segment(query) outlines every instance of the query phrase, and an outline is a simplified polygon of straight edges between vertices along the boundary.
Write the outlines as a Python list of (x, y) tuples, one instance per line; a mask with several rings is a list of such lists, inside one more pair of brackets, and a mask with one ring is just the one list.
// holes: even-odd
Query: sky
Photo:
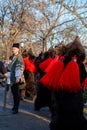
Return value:
[[(55, 14), (51, 22), (53, 22), (54, 19), (56, 18), (56, 15), (58, 11), (58, 4), (56, 4), (56, 7), (54, 8), (54, 7), (49, 5), (49, 9), (46, 10), (52, 10), (52, 13), (54, 11)], [(67, 14), (61, 17), (59, 21), (61, 23), (63, 21), (67, 19), (71, 19), (73, 17), (73, 15), (71, 15), (71, 13), (67, 15)], [(87, 0), (78, 0), (77, 2), (78, 2), (78, 5), (83, 5), (85, 2), (87, 2)], [(43, 16), (39, 13), (39, 11), (36, 11), (36, 16), (37, 16), (37, 18), (39, 18)], [(65, 3), (66, 3), (69, 1), (72, 3), (74, 2), (74, 0), (64, 0)], [(1, 3), (3, 3), (4, 6), (7, 3), (3, 1), (6, 1), (6, 0), (0, 0)], [(84, 14), (86, 18), (87, 17), (87, 13)], [(84, 31), (87, 31), (87, 29), (85, 28)], [(44, 0), (44, 1), (48, 1), (48, 0)], [(58, 1), (58, 0), (55, 0), (55, 1)], [(82, 34), (79, 34), (79, 35), (82, 35)], [(37, 2), (38, 0), (36, 0)], [(81, 11), (81, 10), (78, 10)], [(8, 1), (8, 0), (7, 0)], [(35, 0), (34, 0), (35, 1)], [(41, 0), (42, 1), (42, 0)], [(86, 9), (87, 10), (87, 9)], [(84, 10), (83, 10), (84, 11)], [(81, 23), (80, 23), (81, 24)], [(81, 26), (82, 26), (82, 25)], [(80, 26), (79, 26), (80, 27)]]

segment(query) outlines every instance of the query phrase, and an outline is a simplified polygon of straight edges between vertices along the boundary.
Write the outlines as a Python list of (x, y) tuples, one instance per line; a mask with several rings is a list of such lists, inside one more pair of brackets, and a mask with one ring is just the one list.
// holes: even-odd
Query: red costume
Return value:
[[(64, 63), (63, 62), (64, 58), (62, 55), (52, 66), (48, 72), (49, 73), (47, 73), (41, 78), (39, 82), (40, 82), (49, 89), (51, 90), (55, 90), (53, 91), (58, 90), (58, 85), (57, 85), (59, 80), (64, 68)], [(49, 69), (49, 68), (48, 67), (48, 69)]]
[(50, 57), (48, 58), (39, 64), (39, 68), (44, 72), (46, 68), (47, 68), (52, 61), (53, 59)]
[(51, 69), (54, 64), (54, 63), (58, 61), (59, 57), (57, 54), (55, 57), (49, 65), (45, 70), (46, 73)]
[(30, 61), (29, 58), (30, 57), (26, 57), (25, 59), (24, 57), (25, 69), (26, 70), (34, 73), (37, 72), (36, 67), (34, 63), (34, 60)]
[(74, 57), (72, 59), (65, 68), (59, 81), (58, 85), (61, 90), (64, 90), (70, 92), (78, 92), (82, 90), (81, 84), (80, 81), (80, 73), (79, 68), (77, 63), (77, 59), (78, 58)]

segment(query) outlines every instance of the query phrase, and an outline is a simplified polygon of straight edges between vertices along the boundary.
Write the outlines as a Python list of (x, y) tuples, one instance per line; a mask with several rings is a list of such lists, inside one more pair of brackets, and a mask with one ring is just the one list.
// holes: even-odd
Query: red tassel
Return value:
[(50, 57), (48, 58), (44, 61), (39, 64), (39, 68), (44, 72), (45, 70), (49, 65), (53, 59)]
[(87, 91), (87, 78), (86, 76), (84, 83), (83, 81), (82, 86), (86, 88)]
[(64, 62), (63, 64), (64, 57), (63, 56), (59, 58), (60, 59), (56, 61), (53, 65), (48, 72), (49, 73), (47, 73), (40, 79), (40, 83), (41, 83), (49, 89), (54, 91), (58, 90), (58, 85), (57, 85), (59, 80), (64, 68)]
[(70, 92), (75, 92), (75, 93), (82, 90), (82, 88), (80, 82), (80, 73), (79, 68), (77, 63), (77, 59), (78, 58), (74, 57), (72, 59), (67, 65), (64, 71), (65, 72), (63, 72), (58, 84), (59, 88), (62, 90)]
[(34, 61), (34, 59), (31, 63), (28, 57), (27, 57), (25, 58), (24, 59), (25, 69), (28, 71), (35, 73), (37, 72), (36, 67)]
[(45, 70), (45, 73), (49, 72), (52, 67), (55, 63), (56, 62), (58, 61), (59, 57), (58, 55), (56, 56), (55, 57), (49, 65)]

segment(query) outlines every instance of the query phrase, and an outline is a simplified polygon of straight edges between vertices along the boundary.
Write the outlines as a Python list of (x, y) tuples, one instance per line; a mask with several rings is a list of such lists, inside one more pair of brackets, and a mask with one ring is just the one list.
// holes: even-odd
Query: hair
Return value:
[(45, 60), (50, 57), (49, 52), (47, 51), (46, 52), (45, 51), (43, 55), (44, 55), (43, 61), (44, 60)]
[(28, 55), (27, 49), (26, 51), (25, 49), (22, 53), (23, 58), (27, 57)]
[(60, 42), (56, 48), (55, 47), (56, 54), (60, 55), (64, 55), (66, 51), (66, 45), (65, 47), (63, 40), (61, 43)]
[(52, 48), (48, 50), (49, 56), (52, 58), (54, 58), (56, 53), (54, 49), (55, 48)]
[(66, 48), (67, 48), (67, 50), (66, 55), (70, 57), (71, 59), (74, 55), (75, 56), (79, 59), (77, 60), (83, 62), (85, 58), (85, 50), (82, 45), (80, 41), (80, 38), (78, 37), (77, 36), (73, 42), (68, 44)]
[(81, 40), (80, 40), (79, 36), (76, 36), (74, 42), (76, 42), (80, 44), (81, 44)]

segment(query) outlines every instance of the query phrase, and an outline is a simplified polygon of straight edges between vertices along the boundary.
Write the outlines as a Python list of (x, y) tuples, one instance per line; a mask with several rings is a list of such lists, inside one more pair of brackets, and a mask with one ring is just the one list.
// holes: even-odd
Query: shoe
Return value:
[(14, 110), (13, 109), (12, 114), (17, 114), (18, 112), (18, 110)]
[(36, 108), (35, 106), (34, 110), (36, 111), (40, 111), (40, 108)]
[(87, 102), (86, 103), (85, 101), (84, 106), (87, 106)]

